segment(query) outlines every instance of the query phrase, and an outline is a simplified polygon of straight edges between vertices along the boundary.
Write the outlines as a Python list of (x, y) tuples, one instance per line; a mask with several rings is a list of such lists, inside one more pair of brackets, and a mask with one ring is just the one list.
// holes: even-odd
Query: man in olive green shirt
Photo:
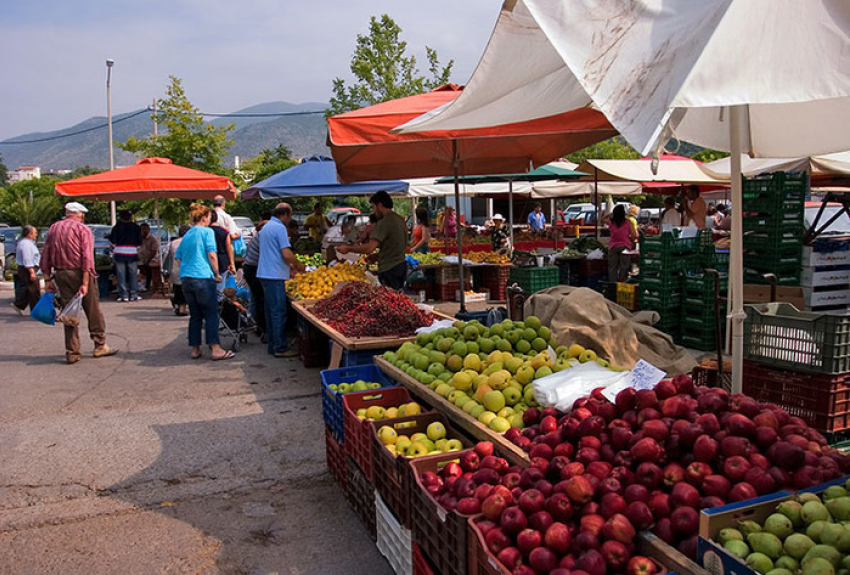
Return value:
[(407, 275), (406, 250), (408, 242), (408, 231), (404, 219), (393, 210), (393, 200), (386, 191), (379, 191), (371, 197), (369, 201), (378, 220), (377, 224), (368, 242), (357, 246), (341, 246), (337, 249), (342, 255), (350, 252), (362, 254), (370, 254), (379, 248), (378, 259), (378, 271), (379, 279), (384, 286), (397, 290), (402, 290)]

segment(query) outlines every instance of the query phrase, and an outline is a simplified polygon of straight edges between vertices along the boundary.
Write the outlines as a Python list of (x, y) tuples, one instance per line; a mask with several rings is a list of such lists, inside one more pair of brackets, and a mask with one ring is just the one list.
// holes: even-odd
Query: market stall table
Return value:
[(450, 402), (426, 386), (414, 379), (379, 355), (375, 359), (375, 363), (383, 372), (406, 388), (413, 394), (432, 406), (444, 415), (453, 423), (473, 437), (479, 440), (492, 442), (500, 453), (512, 464), (526, 467), (530, 464), (528, 456), (523, 450), (471, 416), (460, 410)]
[[(313, 299), (291, 300), (293, 309), (318, 329), (327, 335), (331, 342), (331, 352), (329, 369), (335, 369), (341, 366), (342, 357), (344, 351), (352, 352), (370, 350), (383, 350), (397, 347), (406, 342), (415, 340), (415, 336), (407, 337), (390, 336), (374, 337), (350, 337), (343, 334), (331, 326), (312, 312), (312, 308), (319, 300)], [(434, 310), (435, 319), (442, 320), (454, 320), (454, 318)]]

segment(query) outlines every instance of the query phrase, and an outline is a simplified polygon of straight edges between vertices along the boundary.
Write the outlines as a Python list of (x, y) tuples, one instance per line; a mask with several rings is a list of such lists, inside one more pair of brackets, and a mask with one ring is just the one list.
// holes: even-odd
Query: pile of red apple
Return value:
[(576, 401), (570, 414), (561, 415), (551, 410), (530, 409), (523, 413), (527, 428), (506, 431), (505, 436), (528, 453), (531, 465), (523, 470), (492, 454), (492, 445), (485, 442), (462, 454), (459, 463), (446, 465), (439, 475), (422, 476), (427, 489), (444, 508), (466, 514), (483, 513), (485, 520), (479, 524), (489, 548), (514, 574), (603, 575), (610, 573), (646, 573), (656, 567), (644, 558), (632, 558), (634, 537), (637, 530), (649, 529), (690, 557), (695, 558), (700, 509), (741, 501), (782, 489), (801, 489), (836, 478), (850, 471), (850, 458), (829, 446), (821, 434), (776, 405), (760, 403), (744, 394), (731, 395), (722, 389), (695, 387), (690, 376), (682, 375), (660, 382), (654, 390), (623, 389), (612, 404), (598, 390)]

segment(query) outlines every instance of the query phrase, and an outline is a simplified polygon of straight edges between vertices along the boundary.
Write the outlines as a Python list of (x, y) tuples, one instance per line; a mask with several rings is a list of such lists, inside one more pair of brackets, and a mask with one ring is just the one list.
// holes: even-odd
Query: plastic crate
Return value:
[(779, 211), (785, 204), (791, 207), (799, 206), (799, 210), (802, 211), (808, 186), (808, 176), (805, 172), (795, 173), (776, 172), (769, 175), (744, 179), (742, 183), (742, 194), (743, 204), (748, 210), (772, 213)]
[[(714, 326), (715, 316), (716, 318), (714, 301), (704, 302), (685, 298), (683, 301), (681, 309), (681, 317), (683, 324), (687, 320), (693, 326), (700, 324), (709, 324)], [(725, 326), (725, 318), (727, 311), (727, 307), (724, 301), (719, 307), (719, 314), (721, 317), (721, 324)]]
[(641, 292), (651, 292), (650, 295), (658, 295), (665, 292), (672, 292), (679, 293), (683, 278), (683, 274), (678, 272), (655, 275), (642, 272), (638, 279)]
[(321, 371), (322, 391), (322, 410), (324, 422), (330, 429), (340, 443), (344, 443), (344, 423), (342, 398), (345, 394), (338, 393), (329, 388), (330, 384), (351, 383), (361, 380), (380, 383), (382, 387), (390, 387), (395, 385), (374, 364), (334, 369)]
[(768, 215), (764, 214), (748, 215), (742, 215), (743, 231), (757, 234), (776, 235), (782, 235), (787, 231), (802, 228), (803, 224), (803, 217), (802, 212), (800, 214), (778, 213)]
[(696, 236), (685, 238), (678, 237), (678, 235), (672, 232), (665, 232), (657, 236), (646, 236), (642, 235), (639, 239), (640, 251), (643, 254), (651, 252), (665, 255), (670, 254), (697, 254), (703, 245), (710, 241), (711, 236), (701, 231)]
[[(708, 302), (713, 302), (715, 294), (715, 277), (710, 274), (700, 274), (696, 275), (686, 275), (682, 276), (682, 289), (685, 295), (685, 298), (696, 299)], [(719, 290), (721, 295), (725, 294), (728, 290), (728, 275), (721, 274), (719, 278)]]
[(802, 266), (802, 260), (801, 245), (796, 248), (760, 251), (748, 250), (743, 255), (743, 262), (745, 267), (750, 267), (757, 269), (783, 271), (799, 271)]
[(402, 526), (382, 500), (379, 493), (375, 493), (376, 519), (376, 546), (383, 556), (387, 559), (396, 575), (412, 575), (413, 569), (412, 537), (410, 530)]
[(299, 356), (304, 366), (309, 368), (318, 367), (327, 367), (330, 361), (329, 346), (329, 337), (302, 316), (293, 311), (292, 313), (298, 316), (296, 325)]
[(374, 356), (381, 355), (388, 351), (395, 351), (399, 346), (385, 348), (360, 350), (351, 350), (343, 349), (340, 361), (340, 367), (350, 367), (370, 365), (374, 365)]
[(802, 312), (786, 302), (753, 305), (746, 305), (747, 318), (744, 325), (744, 358), (795, 370), (822, 373), (841, 373), (850, 371), (850, 314), (822, 314)]
[(631, 311), (634, 311), (638, 309), (637, 303), (638, 299), (637, 294), (638, 294), (637, 285), (633, 284), (618, 282), (616, 285), (616, 300), (617, 304)]
[(420, 478), (426, 472), (436, 472), (448, 462), (458, 460), (461, 453), (448, 453), (446, 454), (414, 459), (410, 463), (415, 484), (412, 488), (410, 500), (411, 520), (414, 538), (422, 548), (424, 554), (431, 560), (437, 573), (444, 575), (456, 575), (465, 573), (467, 564), (467, 550), (468, 518), (454, 511), (446, 511), (426, 490)]
[[(434, 284), (434, 299), (437, 301), (455, 301), (455, 297), (460, 285), (458, 281), (453, 283), (445, 284)], [(472, 289), (472, 282), (470, 277), (466, 281), (467, 288)]]
[(469, 530), (467, 551), (468, 555), (468, 575), (506, 575), (511, 572), (489, 551), (483, 535), (478, 527), (478, 523), (483, 520), (483, 515), (471, 517), (468, 521), (468, 526)]
[(603, 274), (607, 275), (608, 267), (607, 257), (602, 259), (590, 259), (584, 258), (578, 260), (578, 275), (583, 277), (599, 275)]
[(835, 433), (850, 429), (850, 374), (846, 373), (836, 375), (804, 373), (768, 367), (745, 359), (743, 375), (743, 392), (758, 401), (773, 403), (785, 409), (790, 415), (800, 417), (811, 427), (823, 433)]
[(597, 291), (601, 291), (605, 282), (607, 281), (607, 274), (598, 274), (596, 275), (579, 277), (578, 286), (581, 287), (585, 287)]
[(653, 310), (662, 314), (666, 312), (676, 311), (678, 317), (678, 311), (681, 307), (681, 294), (677, 293), (661, 292), (657, 293), (641, 288), (638, 296), (640, 304), (642, 310)]
[(754, 269), (752, 267), (744, 269), (744, 283), (765, 285), (771, 283), (763, 277), (763, 274), (772, 273), (777, 276), (777, 285), (782, 286), (800, 286), (801, 273), (799, 269), (794, 272), (779, 272), (771, 270), (759, 269)]
[(642, 273), (647, 272), (657, 274), (676, 272), (683, 272), (702, 269), (702, 256), (698, 253), (685, 255), (669, 253), (667, 254), (647, 254), (641, 253), (639, 261), (639, 266)]
[[(401, 404), (410, 402), (411, 398), (407, 389), (400, 387), (389, 387), (376, 390), (344, 394), (342, 398), (345, 441), (344, 446), (346, 454), (356, 462), (369, 480), (372, 481), (372, 429), (369, 421), (361, 420), (356, 416), (357, 410), (375, 405), (383, 407), (396, 407)], [(392, 421), (388, 419), (380, 421)]]
[(530, 267), (526, 268), (518, 267), (512, 267), (510, 272), (509, 281), (511, 284), (516, 283), (522, 288), (525, 293), (529, 295), (537, 292), (541, 290), (559, 285), (559, 272), (557, 267), (553, 266), (546, 266), (542, 267)]
[(559, 274), (559, 280), (560, 284), (573, 286), (578, 285), (578, 281), (580, 276), (579, 269), (579, 262), (584, 260), (584, 258), (555, 258), (555, 264), (558, 268)]
[(346, 457), (343, 445), (335, 439), (329, 427), (325, 426), (326, 459), (326, 463), (331, 475), (343, 492), (347, 494), (347, 480)]
[(708, 268), (723, 272), (728, 272), (730, 260), (730, 253), (728, 249), (722, 250), (715, 249), (713, 245), (710, 245), (705, 248), (702, 254), (702, 268)]
[(780, 230), (774, 234), (748, 233), (743, 236), (743, 246), (745, 250), (766, 251), (782, 251), (794, 249), (802, 253), (803, 240), (802, 237), (803, 230), (801, 226), (794, 225)]
[(367, 480), (364, 474), (350, 457), (346, 457), (347, 481), (348, 490), (347, 494), (349, 504), (364, 525), (372, 540), (376, 542), (376, 518), (375, 489), (373, 484)]
[(371, 422), (373, 454), (372, 459), (374, 483), (383, 500), (405, 526), (410, 526), (410, 496), (415, 484), (408, 457), (392, 455), (383, 445), (377, 436), (377, 430), (384, 425), (391, 425), (398, 433), (410, 436), (418, 432), (425, 433), (429, 424), (436, 421), (443, 423), (447, 430), (447, 438), (460, 439), (466, 448), (470, 445), (469, 441), (455, 433), (444, 416), (436, 411), (422, 414), (378, 422)]
[(430, 563), (415, 540), (412, 544), (412, 557), (413, 575), (442, 575), (435, 572)]

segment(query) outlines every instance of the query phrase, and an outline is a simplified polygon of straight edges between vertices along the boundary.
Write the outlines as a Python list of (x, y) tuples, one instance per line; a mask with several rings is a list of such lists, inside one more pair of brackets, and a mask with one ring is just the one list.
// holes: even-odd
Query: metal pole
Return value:
[(459, 309), (459, 313), (466, 314), (465, 299), (465, 289), (462, 244), (462, 228), (460, 220), (459, 169), (459, 160), (457, 146), (457, 140), (452, 141), (453, 164), (454, 194), (456, 209), (456, 235), (458, 259), (460, 305)]
[(513, 180), (509, 180), (509, 219), (510, 249), (509, 254), (512, 255), (514, 248), (514, 221), (513, 198)]
[[(741, 138), (741, 127), (744, 111), (744, 106), (730, 106), (731, 191), (732, 217), (729, 278), (731, 300), (728, 318), (731, 322), (732, 334), (732, 393), (742, 393), (743, 349), (744, 342), (743, 326), (746, 315), (743, 309), (743, 268), (742, 225)], [(721, 366), (718, 373), (723, 373)]]
[(599, 207), (598, 184), (598, 169), (594, 166), (594, 202), (596, 210), (595, 233), (595, 237), (598, 241), (600, 232), (599, 227)]
[[(114, 60), (106, 59), (107, 73), (107, 80), (106, 84), (107, 92), (107, 105), (108, 127), (109, 157), (110, 170), (114, 170), (113, 134), (112, 122), (111, 99), (111, 71), (114, 64)], [(110, 201), (110, 213), (111, 225), (115, 225), (117, 220), (116, 205), (115, 201)]]

